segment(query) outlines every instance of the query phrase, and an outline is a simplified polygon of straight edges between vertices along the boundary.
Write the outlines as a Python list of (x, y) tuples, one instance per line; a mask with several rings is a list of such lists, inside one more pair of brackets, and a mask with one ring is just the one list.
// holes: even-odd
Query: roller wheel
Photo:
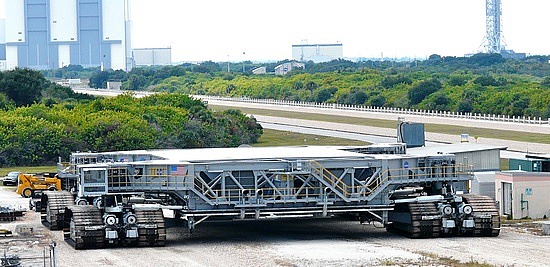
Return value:
[(475, 223), (473, 231), (468, 235), (477, 236), (494, 237), (499, 235), (500, 231), (500, 217), (498, 207), (495, 200), (489, 196), (477, 195), (463, 195), (462, 197), (464, 202), (472, 206), (473, 210), (472, 214), (474, 218), (474, 223)]
[(101, 211), (92, 205), (73, 205), (65, 208), (65, 226), (63, 230), (65, 241), (76, 249), (102, 248), (105, 244), (105, 232), (102, 218)]
[(138, 232), (138, 236), (137, 245), (146, 247), (151, 246), (165, 246), (166, 236), (165, 222), (163, 217), (162, 210), (153, 210), (155, 211), (145, 210), (141, 211), (137, 210), (135, 214), (137, 218)]
[(65, 207), (73, 205), (73, 196), (69, 192), (65, 191), (44, 191), (40, 203), (40, 207), (37, 207), (36, 211), (40, 210), (41, 214), (42, 223), (50, 229), (53, 230), (59, 230), (63, 228), (64, 220), (64, 215)]
[(385, 227), (388, 231), (403, 235), (412, 238), (432, 238), (440, 236), (441, 228), (441, 223), (438, 216), (439, 212), (435, 203), (400, 203), (395, 206), (394, 211), (390, 211), (388, 215), (388, 219), (391, 223)]

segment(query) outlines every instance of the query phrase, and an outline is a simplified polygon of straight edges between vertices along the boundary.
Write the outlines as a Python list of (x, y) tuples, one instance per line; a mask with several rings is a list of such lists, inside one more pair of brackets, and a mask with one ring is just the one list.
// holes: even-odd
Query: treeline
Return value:
[(114, 98), (98, 99), (85, 103), (72, 103), (58, 104), (48, 107), (43, 104), (36, 104), (12, 110), (0, 112), (0, 166), (20, 166), (50, 164), (57, 161), (58, 157), (67, 158), (72, 151), (110, 151), (140, 149), (150, 149), (236, 146), (256, 142), (263, 131), (261, 126), (252, 118), (246, 116), (235, 110), (220, 112), (212, 112), (200, 101), (180, 94), (159, 94), (138, 99), (128, 93)]
[(39, 72), (26, 69), (17, 69), (0, 73), (0, 166), (29, 166), (55, 163), (59, 156), (66, 160), (72, 151), (113, 151), (118, 150), (238, 146), (256, 142), (264, 131), (254, 118), (250, 118), (236, 110), (229, 110), (222, 112), (213, 112), (201, 101), (179, 94), (159, 94), (139, 99), (128, 93), (114, 98), (95, 98), (89, 95), (77, 94), (70, 89), (47, 81)]
[(8, 110), (37, 103), (43, 103), (48, 106), (50, 106), (56, 103), (69, 101), (88, 100), (95, 98), (88, 95), (74, 93), (71, 89), (51, 82), (45, 79), (43, 75), (39, 72), (27, 69), (16, 69), (14, 70), (0, 72), (0, 110)]
[(225, 76), (215, 76), (207, 74), (197, 74), (168, 78), (151, 90), (192, 94), (220, 95), (225, 96), (292, 100), (325, 103), (334, 103), (401, 108), (508, 115), (513, 116), (550, 117), (550, 78), (538, 79), (513, 74), (503, 75), (488, 74), (481, 75), (466, 71), (458, 71), (448, 74), (443, 73), (433, 74), (422, 71), (401, 71), (365, 69), (351, 72), (297, 73), (285, 76), (262, 75), (258, 76), (237, 76), (229, 78)]
[[(197, 65), (191, 64), (150, 68), (137, 68), (128, 73), (112, 71), (96, 73), (89, 82), (92, 87), (101, 87), (110, 79), (123, 80), (123, 89), (229, 96), (348, 104), (461, 112), (487, 113), (513, 116), (550, 117), (550, 65), (547, 56), (530, 57), (520, 60), (504, 59), (500, 54), (477, 54), (470, 57), (445, 57), (432, 54), (427, 60), (402, 62), (386, 61), (365, 61), (355, 62), (340, 60), (315, 64), (307, 61), (305, 69), (297, 69), (284, 76), (266, 75), (250, 75), (251, 69), (260, 65), (249, 62), (243, 62), (247, 67), (244, 73), (230, 65), (232, 72), (228, 72), (224, 65), (209, 61)], [(268, 70), (285, 61), (267, 64)]]

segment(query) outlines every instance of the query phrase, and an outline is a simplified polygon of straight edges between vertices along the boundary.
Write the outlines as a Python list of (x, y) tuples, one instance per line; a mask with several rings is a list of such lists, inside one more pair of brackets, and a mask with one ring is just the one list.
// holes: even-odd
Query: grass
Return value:
[[(446, 134), (457, 135), (467, 133), (471, 136), (526, 142), (550, 144), (550, 134), (544, 134), (510, 131), (479, 128), (437, 124), (425, 124), (426, 132), (441, 133)], [(302, 119), (318, 121), (333, 122), (358, 125), (395, 129), (398, 122), (390, 120), (369, 119), (345, 116), (331, 115), (312, 113), (306, 113), (286, 111), (238, 107), (244, 113), (249, 114), (289, 118)], [(209, 109), (218, 110), (236, 109), (232, 107), (214, 105), (209, 105)]]
[(369, 143), (361, 141), (338, 138), (305, 134), (293, 132), (272, 130), (268, 129), (264, 129), (264, 134), (260, 138), (256, 144), (252, 145), (256, 147), (275, 146), (285, 146), (314, 145), (331, 145), (340, 146), (349, 145), (353, 146), (358, 145), (369, 145)]
[(430, 263), (430, 267), (432, 263), (438, 266), (461, 267), (494, 267), (495, 265), (483, 262), (478, 262), (477, 260), (471, 259), (469, 260), (471, 261), (464, 262), (454, 259), (450, 257), (441, 257), (433, 253), (420, 252), (416, 252), (421, 255), (422, 255), (425, 261)]
[(13, 171), (17, 171), (25, 173), (31, 173), (52, 172), (56, 172), (57, 170), (57, 166), (38, 166), (34, 167), (6, 167), (0, 168), (0, 177), (6, 176), (9, 172)]

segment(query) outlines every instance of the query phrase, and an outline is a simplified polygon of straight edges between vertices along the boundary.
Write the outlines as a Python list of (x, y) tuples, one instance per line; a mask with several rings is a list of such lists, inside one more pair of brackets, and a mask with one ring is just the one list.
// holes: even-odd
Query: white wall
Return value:
[(102, 19), (103, 27), (103, 40), (108, 41), (118, 40), (124, 42), (125, 40), (125, 22), (124, 17), (125, 7), (124, 0), (109, 0), (107, 1), (103, 1), (102, 8), (103, 15)]
[(114, 70), (126, 70), (126, 66), (125, 47), (121, 44), (111, 44), (111, 68)]
[(58, 63), (60, 68), (70, 65), (70, 46), (68, 45), (59, 45), (58, 50), (59, 61)]
[(8, 69), (13, 69), (18, 66), (18, 47), (16, 46), (6, 46), (6, 64), (5, 68)]
[(1, 19), (0, 17), (0, 44), (4, 44), (6, 43), (5, 34), (5, 29), (6, 31), (5, 24), (5, 19)]
[(136, 66), (142, 66), (163, 65), (171, 65), (171, 48), (151, 48), (149, 49), (136, 49), (133, 51), (134, 61)]
[(50, 0), (50, 27), (51, 31), (50, 40), (52, 42), (64, 42), (77, 41), (78, 34), (77, 33), (77, 10), (76, 1), (58, 0)]
[(25, 19), (24, 8), (24, 0), (9, 0), (5, 1), (6, 11), (6, 42), (8, 43), (25, 42), (25, 24), (24, 17)]

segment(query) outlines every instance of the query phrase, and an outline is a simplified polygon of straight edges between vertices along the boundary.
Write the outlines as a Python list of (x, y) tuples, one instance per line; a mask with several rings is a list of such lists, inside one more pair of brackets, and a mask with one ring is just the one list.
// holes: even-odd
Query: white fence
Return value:
[(283, 105), (304, 107), (321, 108), (347, 110), (351, 110), (369, 112), (392, 113), (396, 114), (411, 115), (454, 118), (479, 120), (494, 121), (518, 123), (529, 124), (550, 125), (550, 118), (546, 119), (540, 117), (536, 118), (521, 116), (513, 116), (489, 114), (471, 113), (425, 110), (408, 109), (398, 108), (378, 107), (355, 105), (345, 105), (333, 103), (320, 103), (296, 101), (266, 99), (234, 98), (218, 96), (201, 96), (196, 97), (207, 100), (209, 99), (216, 100), (225, 101), (244, 102), (264, 104)]

